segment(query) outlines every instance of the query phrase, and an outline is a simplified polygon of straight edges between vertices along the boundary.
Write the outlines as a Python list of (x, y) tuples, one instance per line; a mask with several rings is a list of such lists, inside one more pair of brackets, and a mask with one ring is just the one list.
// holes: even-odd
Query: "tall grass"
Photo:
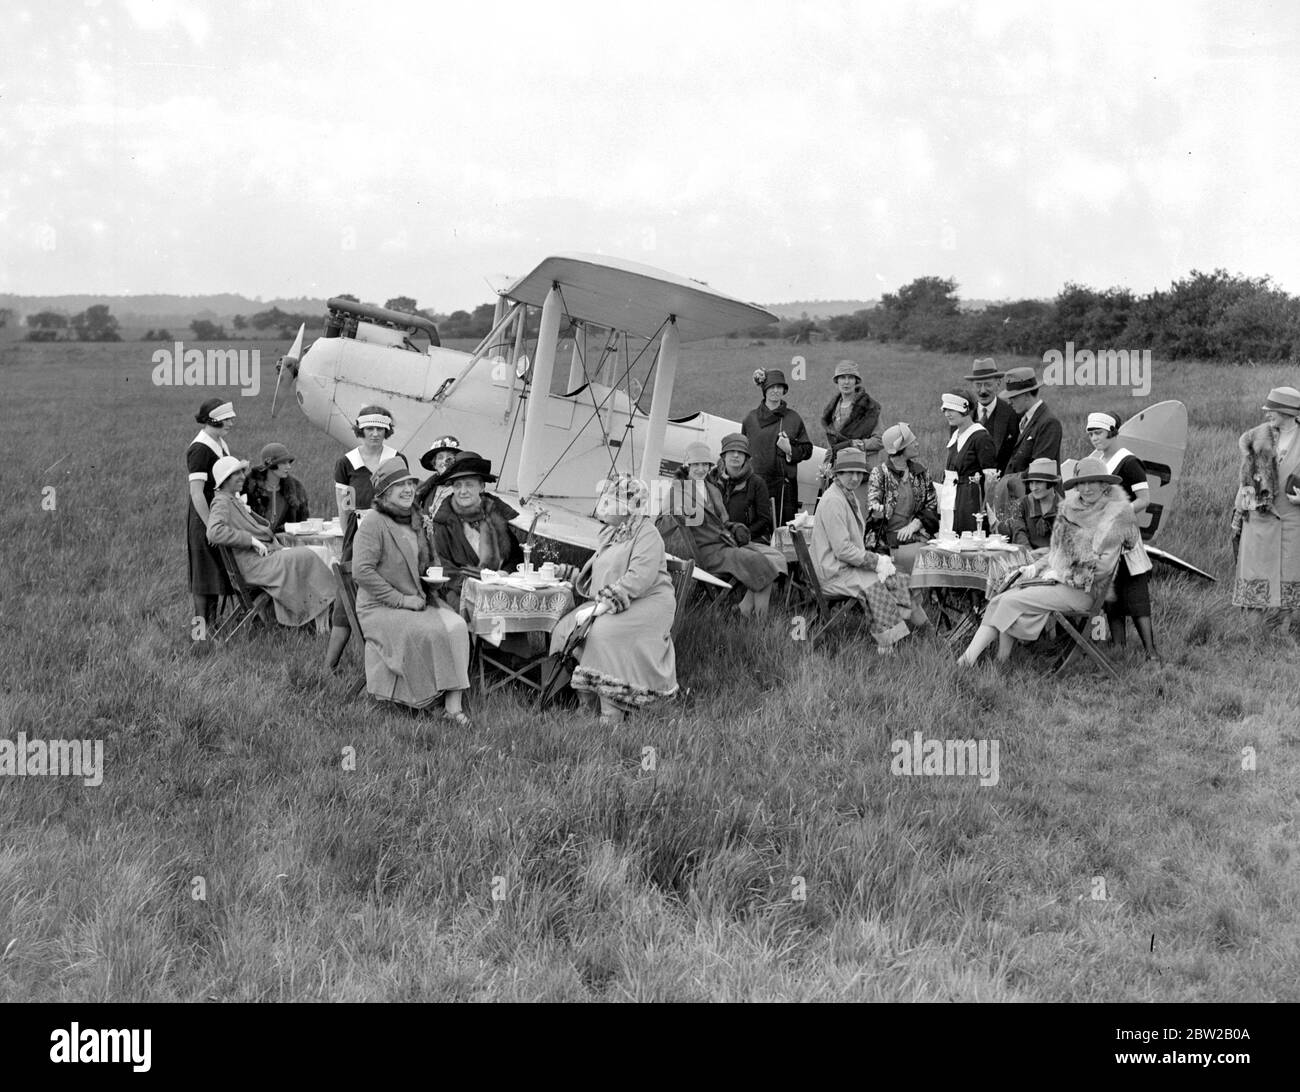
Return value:
[[(943, 646), (924, 638), (885, 661), (845, 632), (797, 643), (781, 614), (764, 625), (691, 614), (677, 650), (683, 697), (611, 734), (568, 712), (537, 713), (513, 691), (473, 700), (476, 727), (467, 731), (345, 698), (347, 684), (322, 670), (323, 643), (309, 634), (266, 630), (219, 649), (191, 641), (184, 563), (184, 454), (202, 392), (152, 388), (144, 347), (11, 346), (0, 357), (0, 422), (13, 450), (0, 487), (6, 519), (0, 735), (104, 740), (106, 773), (98, 789), (60, 778), (0, 777), (0, 997), (16, 1000), (583, 1000), (1193, 1000), (1298, 999), (1300, 882), (1295, 814), (1300, 669), (1229, 606), (1227, 520), (1239, 433), (1257, 420), (1261, 394), (1292, 377), (1282, 370), (1157, 365), (1152, 399), (1181, 397), (1193, 414), (1187, 476), (1160, 543), (1224, 578), (1217, 586), (1163, 574), (1154, 584), (1157, 631), (1170, 662), (1162, 671), (1131, 662), (1119, 686), (1083, 670), (1061, 682), (1044, 681), (1031, 658), (958, 677)], [(936, 394), (965, 372), (966, 360), (872, 346), (804, 347), (811, 376), (790, 398), (811, 424), (830, 393), (830, 365), (853, 355), (889, 420), (910, 420), (934, 466), (943, 442)], [(753, 367), (789, 365), (789, 349), (696, 348), (680, 370), (676, 412), (700, 406), (739, 416), (756, 401)], [(889, 743), (920, 728), (927, 736), (1000, 740), (1000, 784), (982, 789), (974, 778), (891, 777)], [(234, 450), (251, 456), (271, 438), (289, 443), (311, 496), (324, 506), (336, 448), (292, 409), (273, 425), (264, 395), (241, 400)], [(1096, 400), (1072, 388), (1047, 394), (1069, 429)], [(58, 507), (42, 511), (42, 487), (53, 485)], [(1256, 749), (1257, 769), (1242, 770), (1242, 747)], [(1085, 449), (1076, 430), (1066, 454)]]

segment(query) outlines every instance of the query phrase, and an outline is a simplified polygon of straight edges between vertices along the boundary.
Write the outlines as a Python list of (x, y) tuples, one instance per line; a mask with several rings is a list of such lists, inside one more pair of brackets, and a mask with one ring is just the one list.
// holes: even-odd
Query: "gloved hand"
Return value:
[(890, 556), (883, 554), (878, 554), (875, 569), (877, 576), (883, 581), (895, 574), (896, 568)]
[(727, 529), (735, 539), (738, 546), (745, 546), (750, 542), (751, 538), (750, 531), (747, 525), (737, 522), (727, 523)]

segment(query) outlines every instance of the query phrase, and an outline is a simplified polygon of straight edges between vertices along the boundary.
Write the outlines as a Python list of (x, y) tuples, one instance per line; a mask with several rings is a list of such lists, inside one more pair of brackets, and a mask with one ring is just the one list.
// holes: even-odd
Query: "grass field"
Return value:
[[(738, 625), (689, 616), (677, 653), (683, 699), (610, 734), (567, 712), (540, 715), (508, 691), (473, 703), (473, 731), (382, 710), (322, 670), (323, 639), (297, 632), (263, 632), (221, 648), (191, 642), (185, 567), (185, 453), (201, 391), (151, 386), (150, 345), (2, 347), (0, 425), (10, 442), (0, 494), (5, 514), (1, 736), (102, 739), (106, 768), (99, 788), (68, 778), (0, 776), (0, 999), (109, 1000), (1300, 1000), (1300, 667), (1294, 647), (1267, 643), (1228, 601), (1231, 552), (1227, 529), (1240, 432), (1258, 421), (1262, 396), (1294, 371), (1156, 364), (1150, 399), (1066, 389), (1046, 393), (1068, 428), (1064, 455), (1084, 453), (1083, 412), (1181, 398), (1192, 415), (1186, 478), (1159, 543), (1221, 577), (1215, 586), (1163, 574), (1152, 585), (1163, 670), (1131, 662), (1118, 686), (1083, 668), (1060, 684), (1044, 682), (1029, 659), (959, 677), (940, 644), (924, 640), (881, 663), (863, 641), (792, 642), (786, 618)], [(790, 401), (813, 423), (830, 394), (830, 365), (853, 356), (890, 421), (911, 421), (932, 469), (942, 464), (938, 393), (966, 371), (969, 360), (863, 344), (802, 347), (813, 379), (795, 386)], [(736, 342), (686, 350), (673, 411), (704, 408), (738, 417), (757, 401), (751, 369), (790, 365), (789, 347), (743, 348)], [(240, 399), (233, 449), (247, 457), (273, 438), (289, 444), (312, 499), (324, 510), (336, 447), (292, 408), (273, 424), (268, 413), (277, 345), (265, 345), (263, 394)], [(998, 739), (1001, 780), (890, 775), (890, 742), (919, 729), (928, 737)]]

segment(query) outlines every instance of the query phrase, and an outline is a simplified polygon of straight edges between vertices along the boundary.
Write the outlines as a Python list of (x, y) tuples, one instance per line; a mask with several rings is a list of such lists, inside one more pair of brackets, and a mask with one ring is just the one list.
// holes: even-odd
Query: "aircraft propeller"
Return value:
[(281, 387), (286, 371), (290, 376), (289, 384), (285, 387), (285, 401), (289, 398), (290, 391), (297, 378), (301, 358), (305, 327), (305, 322), (300, 327), (294, 342), (288, 353), (277, 362), (277, 380), (271, 410), (272, 419), (278, 417)]

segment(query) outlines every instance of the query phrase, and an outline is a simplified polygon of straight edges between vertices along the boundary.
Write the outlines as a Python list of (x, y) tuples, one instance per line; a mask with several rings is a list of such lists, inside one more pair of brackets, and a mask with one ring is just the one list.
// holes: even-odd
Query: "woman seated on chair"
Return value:
[(1079, 614), (1092, 610), (1098, 581), (1110, 582), (1122, 552), (1131, 547), (1140, 536), (1132, 509), (1123, 491), (1115, 488), (1122, 479), (1108, 472), (1103, 462), (1092, 457), (1078, 462), (1073, 478), (1065, 483), (1066, 499), (1060, 503), (1047, 554), (1020, 569), (1020, 583), (990, 600), (978, 630), (958, 662), (970, 667), (997, 637), (999, 662), (1008, 659), (1016, 640), (1031, 642), (1040, 635), (1052, 611)]
[[(678, 689), (671, 632), (676, 602), (667, 568), (663, 539), (646, 513), (650, 491), (644, 482), (623, 475), (604, 484), (596, 505), (596, 517), (603, 525), (595, 553), (574, 579), (575, 591), (605, 606), (606, 613), (596, 616), (582, 649), (570, 684), (589, 709), (599, 700), (601, 725), (612, 726), (622, 721), (627, 711), (673, 697)], [(584, 604), (561, 620), (552, 634), (551, 653), (560, 652), (575, 628), (589, 617), (593, 604)], [(567, 567), (560, 568), (561, 576), (569, 576)]]
[(424, 524), (426, 533), (432, 542), (432, 519), (442, 505), (453, 492), (450, 485), (440, 484), (441, 475), (461, 451), (460, 441), (454, 436), (448, 435), (435, 439), (430, 447), (420, 458), (420, 464), (433, 475), (421, 483), (417, 489), (415, 507)]
[(837, 452), (833, 480), (816, 508), (810, 557), (823, 592), (831, 596), (856, 598), (862, 603), (880, 654), (892, 653), (894, 645), (910, 633), (905, 617), (917, 628), (929, 623), (924, 611), (912, 603), (907, 576), (896, 572), (890, 557), (868, 551), (864, 545), (865, 525), (856, 494), (867, 469), (866, 455), (855, 447), (846, 447)]
[[(686, 448), (684, 465), (679, 469), (671, 490), (666, 514), (660, 517), (657, 525), (666, 542), (684, 557), (693, 558), (701, 568), (715, 575), (725, 574), (733, 576), (747, 589), (736, 610), (745, 615), (766, 616), (774, 580), (788, 573), (788, 564), (780, 550), (752, 542), (748, 525), (731, 519), (721, 492), (708, 478), (715, 466), (709, 448), (704, 443), (693, 443)], [(684, 535), (689, 537), (689, 542), (677, 542)]]
[(452, 491), (432, 518), (431, 552), (449, 580), (442, 593), (451, 607), (459, 609), (460, 591), (467, 576), (477, 576), (484, 569), (512, 571), (524, 560), (518, 532), (509, 522), (519, 514), (510, 505), (484, 490), (485, 484), (498, 480), (491, 472), (491, 462), (475, 452), (461, 451), (437, 479), (439, 486), (450, 486)]
[(919, 443), (908, 424), (901, 422), (885, 430), (882, 440), (886, 457), (885, 462), (871, 469), (866, 492), (869, 519), (875, 523), (878, 537), (889, 550), (898, 570), (910, 576), (918, 551), (938, 530), (940, 521), (936, 491), (926, 468), (918, 461)]
[(283, 531), (287, 522), (303, 522), (310, 516), (307, 492), (301, 482), (288, 472), (295, 460), (283, 444), (272, 442), (263, 447), (258, 465), (250, 470), (246, 483), (248, 504), (252, 511), (267, 521), (273, 531), (278, 533)]
[(1056, 462), (1050, 458), (1034, 459), (1022, 479), (1029, 492), (1023, 497), (1012, 502), (1008, 533), (1012, 542), (1035, 550), (1047, 548), (1050, 544), (1052, 531), (1056, 519), (1061, 481)]
[(444, 717), (464, 727), (470, 722), (462, 707), (463, 694), (468, 687), (469, 637), (466, 622), (423, 588), (420, 578), (430, 560), (423, 538), (411, 524), (417, 479), (400, 459), (390, 459), (374, 471), (372, 510), (358, 527), (353, 546), (352, 569), (356, 587), (357, 619), (365, 635), (365, 663), (368, 693), (379, 699), (418, 709), (427, 708), (445, 693)]
[(772, 502), (766, 485), (760, 477), (753, 472), (748, 439), (740, 432), (723, 437), (720, 461), (707, 478), (722, 494), (727, 511), (729, 523), (743, 524), (747, 530), (749, 542), (765, 545), (770, 542), (772, 533)]
[(212, 472), (216, 487), (209, 516), (207, 538), (212, 545), (231, 547), (239, 571), (250, 584), (267, 591), (273, 600), (277, 620), (283, 625), (294, 627), (306, 625), (330, 609), (335, 593), (333, 575), (315, 551), (305, 546), (287, 548), (277, 540), (266, 520), (252, 512), (238, 494), (245, 484), (249, 462), (226, 455), (217, 461)]

